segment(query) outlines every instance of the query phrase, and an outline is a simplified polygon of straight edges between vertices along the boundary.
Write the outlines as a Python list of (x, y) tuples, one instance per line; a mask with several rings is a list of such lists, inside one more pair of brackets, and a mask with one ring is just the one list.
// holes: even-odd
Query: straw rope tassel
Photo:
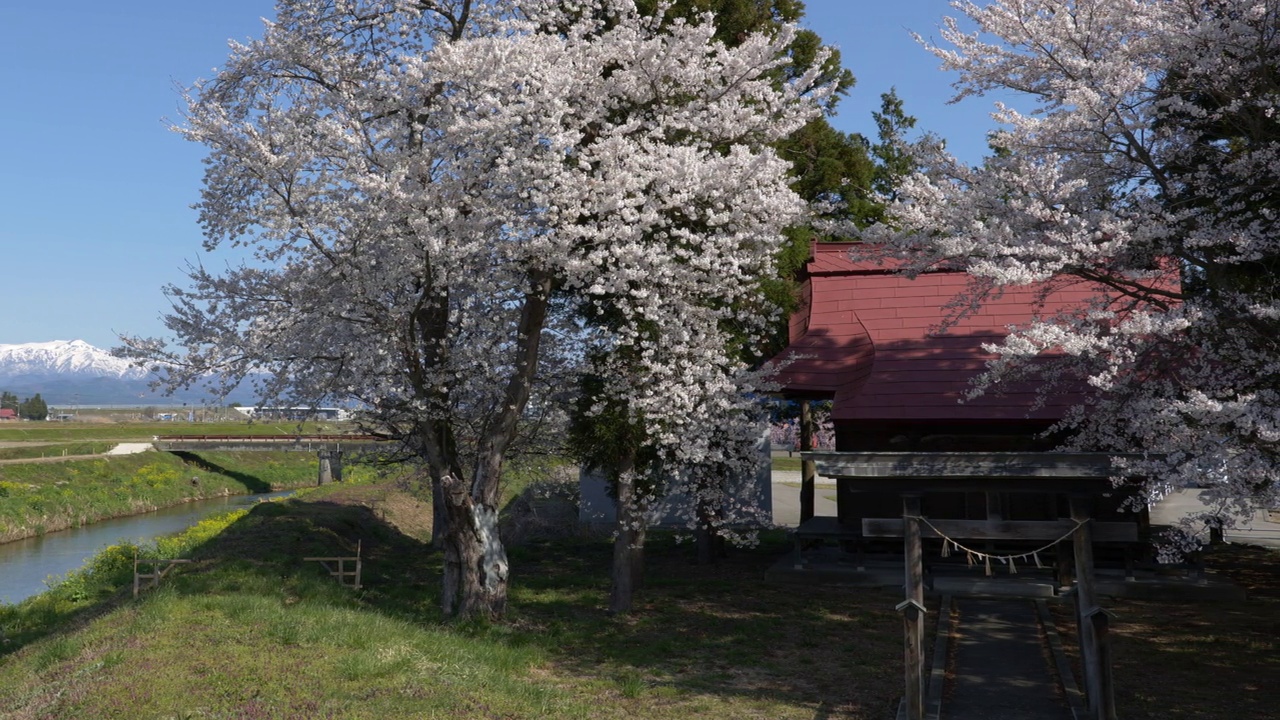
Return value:
[(1042, 569), (1043, 566), (1037, 552), (1033, 552), (1032, 555), (1037, 569)]
[(951, 552), (950, 544), (951, 544), (949, 540), (944, 538), (942, 544), (941, 557), (946, 558), (950, 556)]
[(1009, 566), (1009, 575), (1017, 574), (1017, 571), (1014, 558), (1010, 557), (1008, 562)]
[(985, 562), (985, 574), (988, 578), (993, 576), (991, 565), (991, 557), (988, 555), (984, 556)]

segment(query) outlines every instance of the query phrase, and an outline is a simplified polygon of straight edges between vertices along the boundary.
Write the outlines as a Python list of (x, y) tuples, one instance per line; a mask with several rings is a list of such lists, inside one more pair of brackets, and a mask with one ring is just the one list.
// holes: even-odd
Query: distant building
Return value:
[(17, 421), (19, 418), (16, 410), (9, 408), (0, 409), (0, 421)]
[(319, 408), (303, 407), (283, 407), (267, 406), (247, 407), (242, 406), (233, 408), (248, 418), (262, 420), (313, 421), (319, 420), (336, 421), (347, 420), (350, 416), (350, 411), (342, 408), (324, 407)]

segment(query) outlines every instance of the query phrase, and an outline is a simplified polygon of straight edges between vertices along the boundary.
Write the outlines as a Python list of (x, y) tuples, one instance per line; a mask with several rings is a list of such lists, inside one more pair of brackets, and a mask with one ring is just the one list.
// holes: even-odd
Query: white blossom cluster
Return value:
[(1206, 484), (1223, 517), (1249, 515), (1257, 505), (1280, 505), (1277, 470), (1280, 451), (1280, 132), (1280, 3), (1270, 0), (1001, 0), (986, 4), (954, 3), (980, 30), (966, 34), (953, 19), (942, 28), (943, 46), (929, 46), (947, 69), (959, 72), (959, 97), (1012, 90), (1028, 99), (1029, 114), (998, 103), (995, 116), (1004, 127), (990, 138), (995, 153), (979, 167), (967, 167), (934, 146), (921, 155), (924, 170), (905, 180), (888, 225), (865, 235), (919, 270), (936, 266), (962, 267), (974, 277), (972, 301), (1011, 285), (1091, 283), (1096, 300), (1064, 312), (1044, 313), (1007, 337), (983, 385), (1029, 371), (1041, 371), (1077, 390), (1086, 382), (1093, 399), (1063, 423), (1075, 433), (1074, 447), (1150, 454), (1129, 470), (1149, 477), (1147, 499), (1157, 499), (1174, 487)]
[(694, 23), (641, 16), (630, 0), (443, 2), (396, 0), (282, 0), (262, 39), (234, 47), (226, 68), (191, 90), (183, 135), (209, 148), (200, 218), (211, 248), (225, 242), (249, 247), (257, 260), (240, 268), (191, 270), (191, 288), (168, 288), (175, 307), (167, 322), (182, 347), (174, 352), (143, 339), (130, 340), (134, 354), (179, 362), (172, 382), (185, 382), (212, 368), (237, 376), (268, 370), (277, 383), (264, 389), (307, 398), (349, 396), (411, 418), (423, 428), (434, 475), (457, 471), (439, 427), (482, 435), (469, 492), (479, 504), (496, 502), (496, 472), (535, 375), (601, 358), (590, 371), (607, 379), (606, 396), (624, 401), (675, 465), (692, 467), (717, 462), (749, 433), (742, 414), (753, 386), (733, 346), (755, 341), (767, 323), (756, 302), (758, 279), (770, 275), (783, 228), (800, 220), (806, 209), (787, 184), (788, 165), (768, 146), (812, 118), (831, 88), (817, 87), (816, 71), (783, 83), (779, 73), (793, 29), (749, 36), (732, 49), (714, 40), (711, 16)]

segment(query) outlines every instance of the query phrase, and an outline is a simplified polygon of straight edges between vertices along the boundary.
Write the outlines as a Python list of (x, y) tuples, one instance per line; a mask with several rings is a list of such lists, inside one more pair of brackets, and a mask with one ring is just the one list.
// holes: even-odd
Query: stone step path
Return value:
[(948, 661), (948, 679), (941, 697), (941, 720), (1072, 720), (1073, 716), (1065, 691), (1059, 684), (1054, 670), (1055, 662), (1042, 634), (1036, 603), (1025, 599), (988, 599), (957, 597), (954, 601), (957, 614)]

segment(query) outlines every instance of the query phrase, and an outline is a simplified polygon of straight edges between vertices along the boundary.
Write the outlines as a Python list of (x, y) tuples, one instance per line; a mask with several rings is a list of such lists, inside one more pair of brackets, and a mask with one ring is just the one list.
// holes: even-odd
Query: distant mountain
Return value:
[(121, 380), (140, 380), (148, 377), (146, 371), (89, 344), (80, 340), (7, 345), (0, 345), (0, 377), (31, 376), (77, 376), (82, 378), (99, 377)]
[[(204, 393), (197, 391), (180, 392), (168, 397), (152, 391), (148, 386), (151, 376), (147, 371), (81, 340), (0, 345), (0, 389), (11, 392), (24, 399), (38, 393), (50, 406), (93, 405), (200, 404), (208, 399)], [(230, 398), (245, 403), (249, 398)]]

